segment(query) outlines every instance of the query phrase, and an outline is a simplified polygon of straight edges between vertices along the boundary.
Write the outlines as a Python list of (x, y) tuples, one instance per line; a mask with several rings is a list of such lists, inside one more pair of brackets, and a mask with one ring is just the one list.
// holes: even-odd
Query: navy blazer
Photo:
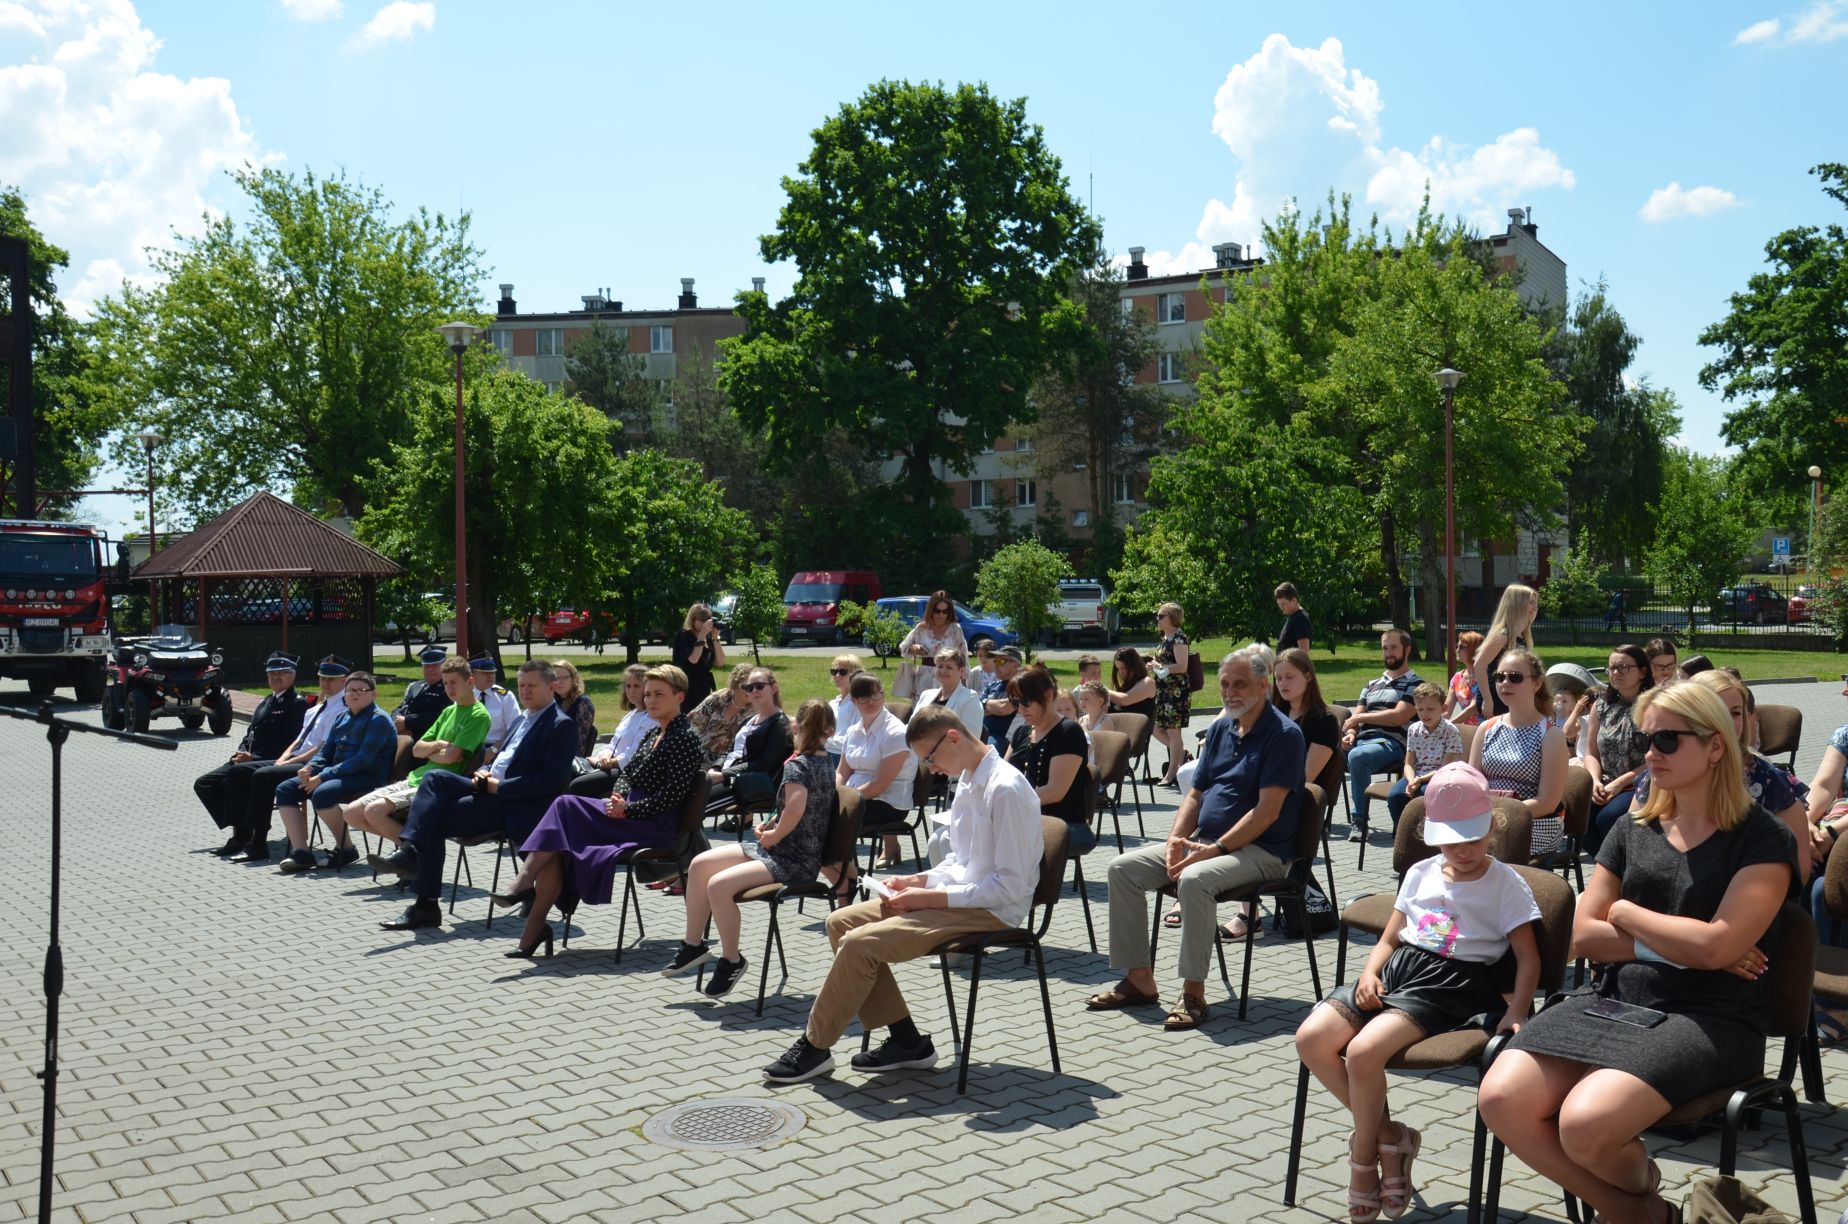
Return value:
[(546, 702), (513, 752), (504, 776), (499, 784), (497, 795), (510, 825), (517, 823), (535, 824), (553, 800), (561, 794), (574, 775), (573, 762), (578, 753), (578, 733), (575, 721), (554, 702)]

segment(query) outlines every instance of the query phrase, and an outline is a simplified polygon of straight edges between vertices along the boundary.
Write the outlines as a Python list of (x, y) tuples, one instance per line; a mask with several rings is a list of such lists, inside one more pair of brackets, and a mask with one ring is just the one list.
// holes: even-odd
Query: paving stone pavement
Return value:
[[(1068, 895), (1055, 912), (1048, 961), (1064, 1073), (1051, 1073), (1033, 972), (1008, 956), (983, 975), (969, 1094), (956, 1095), (940, 978), (924, 963), (902, 968), (899, 981), (947, 1060), (936, 1071), (872, 1082), (845, 1069), (816, 1084), (771, 1090), (757, 1074), (797, 1033), (828, 961), (817, 914), (785, 916), (789, 977), (756, 1019), (746, 989), (720, 1004), (655, 974), (679, 932), (679, 901), (646, 894), (647, 938), (614, 963), (615, 910), (584, 910), (569, 949), (536, 964), (501, 960), (515, 932), (504, 920), (485, 932), (483, 891), (469, 888), (443, 931), (392, 935), (376, 928), (403, 903), (360, 871), (286, 879), (269, 867), (228, 866), (201, 851), (215, 840), (189, 782), (225, 757), (227, 742), (183, 733), (173, 754), (74, 735), (65, 751), (64, 995), (56, 1204), (58, 1221), (321, 1221), (838, 1220), (894, 1211), (926, 1221), (1139, 1219), (1302, 1220), (1343, 1218), (1340, 1110), (1319, 1090), (1311, 1095), (1300, 1206), (1280, 1203), (1295, 1069), (1289, 1038), (1312, 998), (1302, 945), (1268, 934), (1257, 947), (1249, 1020), (1212, 984), (1213, 1015), (1200, 1033), (1165, 1034), (1152, 1014), (1087, 1014), (1082, 998), (1116, 977), (1087, 947), (1081, 911)], [(9, 920), (0, 929), (0, 1223), (36, 1210), (43, 1017), (41, 986), (49, 855), (49, 756), (40, 727), (0, 718), (0, 887)], [(1468, 1177), (1471, 1075), (1394, 1076), (1394, 1110), (1425, 1131), (1420, 1198), (1406, 1219), (1462, 1219)], [(771, 1150), (692, 1155), (642, 1139), (641, 1123), (666, 1106), (702, 1098), (773, 1096), (803, 1108), (807, 1126)], [(1814, 1186), (1825, 1221), (1847, 1206), (1848, 1115), (1805, 1105)], [(1796, 1207), (1781, 1126), (1770, 1122), (1742, 1142), (1740, 1175), (1786, 1211)], [(1829, 731), (1848, 718), (1834, 685), (1761, 687), (1758, 700), (1798, 704), (1807, 712), (1801, 772), (1813, 770)], [(1508, 1217), (1565, 1218), (1557, 1195), (1511, 1160), (1501, 1200)], [(1385, 835), (1377, 834), (1363, 873), (1345, 842), (1334, 848), (1341, 897), (1391, 888)], [(1717, 1134), (1653, 1143), (1672, 1188), (1717, 1161)], [(1109, 837), (1086, 866), (1101, 936)], [(1173, 817), (1173, 791), (1145, 804), (1146, 832), (1160, 837)], [(753, 986), (765, 915), (747, 912), (744, 938)], [(1831, 1098), (1848, 1100), (1848, 1058), (1825, 1055)], [(1333, 937), (1316, 941), (1325, 985), (1334, 979)], [(1162, 978), (1172, 984), (1175, 940), (1163, 939)], [(474, 879), (486, 884), (489, 860), (477, 853)]]

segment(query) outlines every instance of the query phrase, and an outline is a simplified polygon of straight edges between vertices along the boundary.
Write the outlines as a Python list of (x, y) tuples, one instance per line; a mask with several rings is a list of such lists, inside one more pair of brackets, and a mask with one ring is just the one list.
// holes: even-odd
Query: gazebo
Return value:
[(277, 648), (312, 660), (333, 652), (362, 663), (370, 661), (375, 583), (403, 572), (394, 562), (315, 516), (267, 492), (260, 492), (202, 525), (134, 569), (133, 579), (151, 581), (155, 624), (186, 624), (200, 642), (209, 642), (224, 654), (227, 677), (234, 684), (260, 683), (268, 654)]

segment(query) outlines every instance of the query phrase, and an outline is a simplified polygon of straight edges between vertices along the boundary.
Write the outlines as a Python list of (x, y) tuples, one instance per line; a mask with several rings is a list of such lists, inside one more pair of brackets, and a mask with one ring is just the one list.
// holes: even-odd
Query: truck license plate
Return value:
[(1085, 628), (1085, 622), (1077, 620), (1066, 620), (1065, 627), (1069, 630), (1075, 630)]
[(27, 617), (22, 619), (24, 627), (35, 628), (58, 628), (59, 620), (54, 617)]

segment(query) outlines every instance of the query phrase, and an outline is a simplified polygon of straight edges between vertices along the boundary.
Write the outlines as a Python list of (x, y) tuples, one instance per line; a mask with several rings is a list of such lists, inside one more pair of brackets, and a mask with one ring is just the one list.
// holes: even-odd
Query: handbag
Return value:
[(1200, 651), (1190, 649), (1187, 667), (1187, 691), (1191, 693), (1200, 691), (1205, 687), (1204, 670)]
[[(1306, 881), (1304, 907), (1307, 913), (1309, 929), (1312, 935), (1333, 932), (1338, 924), (1337, 917), (1330, 902), (1312, 877)], [(1280, 902), (1276, 904), (1279, 922), (1286, 935), (1300, 938), (1302, 931), (1297, 919), (1297, 907)]]
[(1792, 1217), (1776, 1209), (1733, 1176), (1714, 1176), (1698, 1180), (1693, 1184), (1685, 1204), (1684, 1219), (1690, 1224), (1794, 1224)]
[(900, 661), (892, 688), (892, 698), (897, 699), (914, 699), (918, 694), (917, 678), (921, 668), (918, 663)]

